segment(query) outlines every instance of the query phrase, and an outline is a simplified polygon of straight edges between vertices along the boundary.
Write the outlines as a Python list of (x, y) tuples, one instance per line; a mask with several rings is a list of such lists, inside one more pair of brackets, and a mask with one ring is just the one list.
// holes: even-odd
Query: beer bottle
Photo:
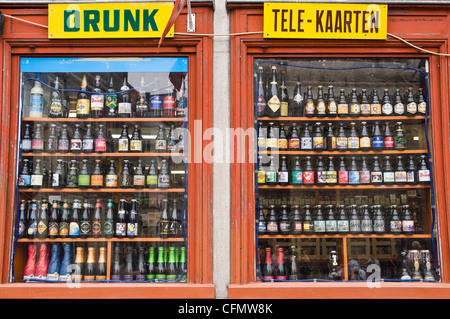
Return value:
[(338, 169), (339, 175), (338, 183), (340, 184), (344, 184), (344, 185), (349, 183), (349, 173), (346, 167), (345, 158), (342, 156), (340, 156), (339, 167), (339, 171)]
[(344, 124), (345, 123), (340, 122), (339, 124), (339, 128), (338, 133), (336, 137), (336, 142), (337, 150), (347, 150), (348, 146), (348, 139), (345, 131)]
[(406, 182), (409, 184), (415, 184), (417, 180), (416, 179), (416, 168), (414, 160), (412, 155), (409, 155), (408, 158), (408, 164), (406, 168)]
[(263, 123), (259, 122), (258, 125), (258, 149), (263, 150), (266, 148), (266, 138), (265, 131), (263, 127)]
[(145, 82), (144, 77), (141, 77), (140, 87), (138, 91), (137, 97), (136, 110), (136, 117), (142, 117), (140, 118), (147, 116), (149, 109), (148, 101), (146, 95), (145, 86)]
[(420, 184), (429, 184), (430, 182), (430, 170), (429, 170), (426, 158), (426, 155), (422, 155), (421, 154), (420, 159), (418, 170), (417, 182)]
[(383, 180), (384, 184), (387, 184), (392, 185), (395, 181), (395, 173), (390, 160), (390, 156), (385, 156), (384, 162), (383, 175)]
[(115, 223), (114, 217), (115, 215), (114, 207), (114, 203), (113, 199), (108, 199), (107, 204), (107, 208), (105, 218), (103, 222), (103, 227), (104, 237), (109, 238), (110, 238), (114, 237)]
[(117, 100), (117, 95), (114, 90), (113, 83), (113, 78), (111, 75), (110, 79), (109, 86), (107, 90), (107, 94), (105, 96), (106, 116), (107, 117), (117, 117), (117, 105), (118, 107)]
[(362, 212), (361, 223), (361, 233), (369, 234), (373, 232), (373, 221), (370, 216), (369, 211), (369, 206), (367, 205), (362, 205), (361, 208)]
[(130, 167), (129, 160), (125, 159), (124, 158), (123, 163), (122, 170), (120, 178), (120, 187), (124, 188), (128, 188), (132, 187), (132, 175), (130, 171)]
[(307, 156), (306, 158), (306, 162), (305, 169), (303, 172), (303, 183), (308, 185), (315, 184), (315, 172), (312, 165), (310, 156)]
[(300, 140), (301, 150), (312, 150), (312, 136), (311, 136), (308, 123), (304, 123), (303, 131)]
[(333, 123), (327, 123), (327, 129), (325, 145), (326, 145), (326, 150), (329, 151), (335, 151), (337, 148), (337, 144), (336, 137), (334, 133)]
[(390, 130), (390, 126), (389, 121), (386, 121), (385, 126), (384, 134), (383, 145), (385, 149), (393, 149), (394, 147), (394, 138)]
[(69, 232), (70, 214), (69, 205), (67, 200), (66, 198), (63, 202), (62, 213), (59, 223), (59, 237), (62, 238), (68, 238), (69, 236)]
[(169, 233), (169, 237), (173, 238), (177, 238), (182, 236), (182, 226), (180, 217), (178, 213), (178, 207), (177, 209), (178, 202), (175, 198), (173, 201), (172, 208), (172, 213), (170, 217)]
[(97, 152), (102, 153), (107, 151), (107, 142), (104, 131), (104, 127), (103, 124), (99, 124), (98, 133), (96, 138), (95, 139), (95, 144), (94, 142), (95, 148), (95, 152)]
[(289, 149), (292, 150), (299, 150), (300, 148), (300, 140), (298, 134), (297, 127), (296, 123), (292, 123), (291, 132), (291, 134), (289, 138)]
[(371, 181), (371, 172), (366, 161), (366, 156), (362, 156), (361, 159), (360, 178), (360, 183), (363, 184), (369, 184)]
[(413, 234), (414, 232), (415, 227), (414, 226), (414, 220), (412, 217), (409, 207), (409, 205), (403, 205), (402, 208), (403, 213), (402, 222), (402, 232), (405, 234)]
[(49, 135), (44, 144), (45, 148), (45, 149), (48, 153), (52, 153), (56, 152), (58, 143), (56, 131), (56, 126), (55, 124), (51, 124), (50, 126), (50, 130)]
[(92, 235), (95, 239), (96, 238), (104, 237), (103, 223), (104, 219), (103, 205), (101, 201), (101, 199), (97, 199), (95, 207), (94, 214), (92, 218)]
[(295, 246), (291, 246), (291, 252), (289, 268), (289, 273), (288, 280), (292, 281), (294, 280), (298, 280), (298, 269), (296, 259), (296, 248)]
[(58, 159), (57, 161), (57, 165), (55, 170), (52, 174), (52, 178), (51, 187), (58, 188), (64, 187), (65, 186), (64, 179), (64, 171), (62, 161), (62, 159)]
[(277, 266), (275, 270), (275, 279), (278, 280), (286, 280), (287, 278), (287, 274), (284, 263), (284, 259), (283, 248), (279, 247), (278, 249), (277, 247)]
[(350, 125), (350, 132), (347, 139), (348, 146), (347, 146), (349, 150), (355, 151), (360, 149), (360, 139), (358, 134), (356, 130), (356, 125), (353, 121)]
[(411, 116), (413, 116), (417, 115), (418, 109), (418, 107), (412, 92), (412, 87), (408, 87), (406, 101), (406, 115)]
[(314, 223), (312, 217), (312, 216), (309, 205), (304, 205), (306, 206), (303, 206), (304, 211), (303, 226), (303, 232), (306, 233), (313, 233), (314, 231)]
[(394, 115), (402, 116), (405, 115), (405, 106), (402, 100), (400, 93), (400, 89), (396, 88), (394, 92)]
[(43, 99), (44, 92), (41, 84), (39, 81), (35, 81), (33, 87), (30, 92), (30, 103), (29, 116), (33, 118), (41, 118), (43, 117), (44, 107), (44, 97)]
[(303, 172), (300, 165), (300, 157), (298, 156), (296, 156), (294, 160), (294, 164), (293, 166), (291, 175), (292, 177), (291, 183), (294, 185), (299, 184), (303, 184)]
[(121, 260), (120, 255), (121, 255), (120, 251), (120, 247), (118, 245), (114, 247), (114, 255), (112, 267), (111, 272), (111, 280), (115, 281), (119, 281), (122, 280), (122, 273)]
[(367, 91), (366, 89), (362, 89), (361, 92), (361, 105), (360, 103), (361, 116), (370, 116), (371, 112), (371, 108), (369, 100), (367, 95)]
[(144, 256), (144, 247), (140, 246), (138, 250), (138, 260), (135, 278), (135, 280), (141, 282), (146, 280), (145, 276), (146, 274), (146, 270)]
[(41, 279), (45, 280), (48, 278), (46, 278), (49, 260), (49, 254), (48, 243), (41, 243), (40, 245), (39, 252), (39, 256), (38, 260), (36, 264), (35, 272), (35, 276), (37, 279)]
[(427, 105), (422, 88), (419, 88), (418, 91), (418, 97), (417, 110), (417, 114), (422, 116), (426, 115), (427, 111)]
[(340, 92), (338, 102), (338, 116), (341, 117), (347, 117), (349, 114), (349, 106), (345, 95), (345, 91), (344, 89), (340, 89)]
[(117, 112), (118, 116), (124, 118), (128, 118), (132, 117), (132, 107), (131, 98), (128, 85), (126, 76), (124, 76), (121, 91), (118, 96), (118, 108)]
[(325, 224), (325, 220), (323, 216), (322, 209), (322, 205), (317, 205), (315, 206), (314, 207), (315, 211), (314, 226), (314, 232), (317, 233), (324, 233), (326, 230)]
[[(46, 167), (46, 162), (43, 162), (42, 170), (43, 178), (43, 185), (41, 185), (45, 188), (50, 188), (52, 184), (51, 178), (52, 178), (51, 174), (51, 170), (47, 170)], [(49, 165), (51, 165), (50, 163)]]
[(350, 209), (349, 228), (349, 232), (354, 234), (362, 232), (361, 231), (361, 221), (358, 215), (357, 208), (357, 206), (355, 205), (350, 205), (349, 209)]
[(105, 281), (106, 279), (106, 275), (107, 271), (106, 266), (107, 268), (106, 257), (106, 251), (105, 247), (100, 247), (99, 250), (99, 256), (95, 271), (95, 281)]
[(402, 122), (397, 122), (396, 125), (394, 143), (394, 148), (397, 150), (402, 150), (406, 149), (406, 137), (404, 133), (404, 128), (403, 130)]
[(267, 130), (267, 134), (266, 145), (267, 151), (274, 151), (278, 150), (278, 140), (275, 133), (274, 123), (270, 122), (268, 125)]
[(344, 205), (339, 205), (338, 208), (338, 213), (337, 228), (337, 232), (342, 233), (340, 234), (345, 234), (349, 232), (349, 220), (347, 217), (347, 216)]
[(370, 173), (370, 179), (371, 183), (375, 184), (379, 184), (379, 185), (383, 183), (383, 174), (379, 163), (378, 156), (374, 156), (373, 159), (373, 165), (372, 169)]
[(69, 151), (70, 145), (70, 141), (66, 123), (65, 125), (64, 123), (62, 126), (62, 128), (61, 135), (58, 141), (58, 149), (57, 147), (58, 152), (65, 153)]
[(134, 172), (133, 177), (133, 186), (138, 189), (144, 188), (146, 182), (145, 169), (142, 163), (142, 160), (138, 159), (138, 164)]
[(95, 254), (95, 248), (93, 247), (88, 247), (88, 255), (83, 275), (84, 281), (94, 281), (96, 272), (95, 269), (96, 269)]
[(83, 275), (85, 271), (85, 269), (84, 248), (82, 247), (76, 247), (75, 264), (74, 262), (75, 267), (75, 271), (72, 275), (72, 280), (76, 282), (78, 282), (82, 281), (84, 277)]
[(83, 204), (83, 210), (80, 219), (80, 237), (83, 238), (87, 238), (91, 236), (92, 232), (92, 226), (90, 212), (90, 206), (89, 202), (86, 198)]
[(186, 253), (186, 249), (184, 246), (180, 248), (180, 249), (179, 270), (181, 278), (179, 282), (186, 283), (187, 281), (187, 274)]
[(317, 185), (321, 186), (326, 184), (327, 182), (327, 171), (323, 162), (323, 156), (319, 156), (317, 161), (316, 170), (316, 177), (317, 177), (316, 181)]
[(158, 224), (158, 231), (159, 237), (164, 238), (168, 238), (170, 234), (169, 232), (170, 228), (170, 221), (168, 209), (169, 209), (168, 205), (168, 201), (167, 199), (163, 199), (163, 208)]
[(89, 118), (90, 116), (90, 99), (87, 92), (87, 82), (86, 75), (83, 75), (82, 81), (81, 84), (81, 89), (77, 97), (77, 107), (76, 105), (77, 113), (77, 118), (82, 119)]
[(39, 159), (35, 159), (36, 163), (32, 174), (31, 177), (30, 184), (34, 189), (41, 188), (43, 185), (43, 173), (41, 167), (41, 160)]
[(402, 156), (397, 156), (396, 167), (394, 174), (395, 183), (401, 185), (406, 183), (407, 182), (406, 178), (406, 169), (403, 164)]
[(280, 102), (280, 116), (283, 117), (287, 117), (289, 114), (289, 98), (287, 89), (286, 84), (286, 76), (285, 71), (281, 72), (281, 79), (280, 93), (281, 97)]
[(134, 249), (130, 246), (128, 246), (127, 249), (125, 266), (123, 279), (125, 280), (123, 281), (133, 281), (134, 279), (134, 274), (133, 255)]
[(327, 104), (327, 113), (326, 111), (327, 117), (336, 117), (337, 115), (337, 103), (334, 94), (334, 88), (331, 84), (329, 87), (328, 85), (328, 92), (326, 106)]
[(166, 152), (167, 148), (167, 138), (164, 126), (160, 124), (159, 129), (159, 130), (156, 137), (155, 144), (155, 148), (156, 152)]
[(175, 257), (175, 247), (169, 247), (169, 257), (166, 268), (166, 279), (170, 281), (174, 281), (177, 279), (179, 274), (178, 274), (176, 262)]
[(115, 223), (115, 237), (119, 238), (123, 238), (126, 237), (127, 224), (128, 218), (128, 213), (127, 208), (128, 204), (126, 200), (124, 199), (120, 199), (118, 212), (117, 213), (117, 217)]
[(30, 162), (28, 159), (24, 159), (23, 162), (22, 169), (19, 175), (18, 184), (19, 187), (27, 187), (31, 185), (31, 177), (30, 166)]
[(378, 121), (375, 121), (373, 130), (372, 139), (372, 148), (375, 150), (379, 150), (383, 149), (384, 146), (383, 137)]
[(157, 188), (158, 182), (158, 176), (156, 167), (155, 162), (155, 160), (151, 160), (151, 162), (149, 168), (147, 172), (146, 179), (146, 186), (150, 188)]
[(159, 248), (158, 246), (158, 255), (155, 272), (155, 281), (163, 280), (163, 282), (166, 278), (165, 260), (164, 257), (164, 247), (160, 246)]
[(118, 140), (118, 152), (128, 152), (130, 149), (130, 141), (128, 133), (128, 129), (127, 125), (122, 125), (122, 130), (121, 135)]
[(40, 239), (45, 239), (48, 237), (49, 233), (49, 219), (48, 206), (48, 202), (47, 200), (43, 200), (41, 204), (41, 207), (39, 215), (39, 219), (37, 225), (37, 237)]
[(353, 88), (351, 94), (350, 102), (350, 106), (349, 115), (353, 117), (359, 116), (361, 112), (361, 108), (357, 95), (356, 90), (357, 89)]
[(147, 281), (154, 280), (155, 278), (155, 247), (151, 246), (150, 248), (149, 246), (149, 255), (147, 263), (147, 267), (146, 278)]
[(278, 225), (278, 220), (274, 205), (270, 205), (269, 207), (269, 211), (267, 217), (267, 234), (277, 234), (279, 230)]
[(287, 209), (287, 205), (282, 205), (281, 208), (281, 213), (278, 221), (278, 225), (279, 233), (283, 235), (289, 235), (291, 230), (291, 224)]
[(60, 268), (61, 264), (61, 257), (60, 244), (58, 243), (53, 243), (51, 247), (51, 257), (47, 271), (47, 280), (50, 281), (55, 282), (59, 281), (60, 276), (59, 275)]
[(95, 166), (91, 176), (91, 186), (94, 188), (102, 188), (104, 185), (104, 177), (101, 166), (101, 160), (97, 159), (96, 161), (95, 159)]
[(86, 131), (82, 138), (82, 148), (81, 146), (82, 151), (86, 153), (90, 153), (94, 151), (94, 138), (92, 132), (92, 125), (90, 124), (86, 124)]
[[(19, 224), (18, 228), (17, 233), (18, 238), (25, 238), (26, 236), (27, 215), (27, 203), (25, 200), (21, 200), (20, 204), (19, 213)], [(28, 201), (29, 204), (31, 204), (31, 201)]]
[(136, 199), (132, 199), (131, 208), (129, 212), (129, 217), (127, 223), (127, 237), (130, 238), (135, 238), (140, 236), (140, 218), (138, 205), (139, 205), (138, 201)]
[(281, 112), (280, 107), (281, 109), (281, 103), (279, 95), (278, 85), (277, 80), (277, 70), (276, 66), (272, 66), (272, 81), (270, 82), (269, 99), (267, 103), (268, 108), (267, 111), (267, 115), (270, 117), (279, 117)]
[(375, 205), (373, 206), (374, 210), (373, 227), (373, 229), (374, 233), (379, 234), (383, 234), (385, 231), (385, 221), (382, 215), (381, 209), (381, 205)]
[(393, 107), (389, 93), (389, 89), (384, 89), (384, 94), (382, 100), (381, 110), (381, 114), (385, 116), (389, 116), (393, 115)]
[(320, 122), (316, 122), (314, 125), (314, 131), (312, 139), (312, 142), (313, 150), (317, 151), (321, 151), (325, 149), (325, 138), (322, 132), (321, 125), (321, 123)]
[(391, 208), (390, 230), (391, 233), (396, 234), (400, 234), (402, 231), (402, 222), (400, 218), (399, 217), (397, 209), (397, 205), (392, 205)]
[(170, 128), (167, 140), (167, 150), (170, 151), (176, 151), (178, 139), (176, 137), (175, 133), (175, 129), (174, 125), (171, 125)]
[(82, 148), (82, 140), (81, 129), (79, 124), (75, 124), (75, 130), (73, 135), (70, 141), (70, 151), (76, 153), (77, 153), (81, 152)]
[(95, 80), (95, 85), (93, 89), (94, 94), (91, 94), (90, 102), (91, 106), (91, 116), (94, 118), (101, 118), (103, 117), (104, 107), (104, 95), (100, 93), (102, 93), (101, 84), (101, 80), (100, 75), (96, 75)]
[(357, 167), (356, 161), (356, 157), (354, 156), (352, 156), (349, 170), (349, 184), (360, 184), (360, 172)]
[(292, 111), (291, 116), (299, 117), (303, 116), (304, 112), (304, 103), (303, 96), (301, 90), (301, 82), (297, 80), (294, 90), (294, 94), (292, 104)]
[(72, 247), (72, 243), (64, 243), (63, 246), (63, 256), (60, 267), (59, 272), (59, 280), (62, 281), (70, 281), (71, 279), (73, 259)]
[(316, 116), (319, 117), (325, 117), (327, 113), (326, 112), (327, 110), (325, 100), (323, 94), (323, 86), (319, 85), (318, 88), (318, 93), (316, 103)]
[(264, 117), (266, 114), (266, 108), (265, 91), (263, 77), (263, 67), (259, 65), (258, 69), (257, 80), (258, 81), (257, 94), (256, 106), (257, 110), (257, 117)]
[(261, 234), (266, 234), (267, 232), (267, 222), (264, 214), (264, 210), (263, 205), (259, 205), (259, 218), (257, 222), (258, 224), (258, 233)]
[(293, 211), (292, 224), (290, 230), (291, 228), (291, 232), (293, 235), (297, 235), (302, 233), (302, 220), (299, 209), (299, 205), (294, 205), (291, 207), (291, 211)]
[(21, 141), (21, 148), (22, 152), (28, 152), (32, 151), (32, 136), (30, 132), (31, 131), (30, 126), (30, 124), (25, 124), (25, 129), (24, 134)]
[(361, 122), (361, 128), (359, 144), (360, 145), (360, 149), (366, 151), (370, 149), (371, 145), (371, 139), (370, 139), (367, 127), (367, 123), (365, 122)]
[(370, 114), (373, 116), (377, 116), (381, 115), (381, 103), (379, 99), (378, 92), (375, 88), (372, 92), (372, 97), (370, 107)]
[(31, 203), (32, 204), (28, 206), (28, 214), (26, 232), (27, 238), (32, 239), (33, 239), (38, 236), (37, 235), (37, 230), (38, 216), (38, 204), (37, 202), (34, 198)]
[(270, 158), (270, 162), (269, 167), (266, 171), (265, 173), (266, 179), (266, 184), (271, 185), (275, 185), (277, 182), (277, 170), (275, 167), (275, 159), (273, 155), (271, 155)]
[(169, 188), (171, 185), (170, 175), (169, 172), (168, 163), (166, 159), (163, 159), (162, 162), (161, 168), (158, 175), (158, 188)]
[(35, 124), (35, 129), (33, 133), (32, 144), (32, 151), (35, 153), (40, 153), (44, 151), (44, 141), (42, 129), (42, 125), (40, 123), (36, 123), (38, 124)]
[(87, 159), (83, 159), (83, 163), (79, 173), (78, 176), (78, 186), (81, 187), (85, 188), (90, 186), (90, 175), (88, 170), (88, 166)]
[(281, 151), (287, 150), (288, 148), (288, 141), (286, 135), (286, 134), (283, 123), (281, 123), (279, 129), (278, 148)]
[(263, 269), (263, 279), (266, 280), (273, 280), (274, 278), (274, 270), (272, 266), (271, 248), (265, 248), (265, 254), (266, 252), (265, 259), (265, 263)]
[(334, 234), (337, 232), (337, 220), (335, 219), (334, 212), (334, 206), (332, 205), (328, 205), (324, 207), (326, 208), (327, 214), (325, 224), (325, 230), (327, 233)]
[(75, 198), (73, 204), (72, 208), (72, 212), (69, 224), (69, 237), (72, 238), (78, 238), (80, 235), (80, 222), (79, 217), (80, 219), (81, 205), (81, 201)]
[(116, 162), (114, 160), (110, 160), (110, 165), (107, 173), (105, 179), (105, 187), (108, 188), (117, 188), (118, 186), (118, 175), (116, 171), (114, 163)]
[(312, 86), (307, 86), (307, 90), (306, 94), (304, 112), (305, 112), (304, 116), (307, 117), (314, 117), (316, 108), (315, 107), (313, 95), (312, 90)]
[(280, 168), (278, 171), (278, 184), (284, 186), (289, 184), (289, 173), (286, 162), (286, 156), (282, 156), (282, 160), (281, 163)]
[(143, 150), (143, 140), (141, 134), (139, 125), (135, 125), (134, 127), (134, 131), (130, 140), (130, 152), (142, 152)]

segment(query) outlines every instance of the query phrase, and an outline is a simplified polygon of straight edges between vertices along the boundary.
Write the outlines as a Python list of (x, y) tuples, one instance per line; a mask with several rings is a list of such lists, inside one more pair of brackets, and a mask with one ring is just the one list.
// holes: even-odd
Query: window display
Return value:
[(255, 166), (257, 260), (256, 279), (260, 281), (329, 280), (439, 281), (439, 258), (436, 251), (435, 221), (431, 152), (431, 124), (428, 105), (427, 61), (423, 59), (348, 59), (342, 58), (292, 59), (254, 59), (254, 100), (257, 160)]
[(188, 119), (188, 58), (21, 58), (21, 115), (19, 131), (20, 143), (18, 158), (17, 206), (15, 240), (12, 264), (11, 281), (86, 281), (187, 282), (187, 241), (187, 146), (186, 134)]

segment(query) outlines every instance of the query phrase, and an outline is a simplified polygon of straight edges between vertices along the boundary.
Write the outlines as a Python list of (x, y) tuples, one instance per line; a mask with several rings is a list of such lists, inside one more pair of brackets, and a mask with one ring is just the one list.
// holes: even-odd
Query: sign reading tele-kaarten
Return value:
[(264, 38), (322, 39), (386, 39), (387, 31), (387, 5), (365, 4), (347, 4), (325, 3), (264, 3)]
[[(49, 4), (48, 25), (48, 38), (160, 38), (171, 15), (174, 6), (172, 2), (159, 2), (157, 3), (84, 3), (75, 4)], [(174, 28), (173, 25), (166, 37), (174, 37)]]

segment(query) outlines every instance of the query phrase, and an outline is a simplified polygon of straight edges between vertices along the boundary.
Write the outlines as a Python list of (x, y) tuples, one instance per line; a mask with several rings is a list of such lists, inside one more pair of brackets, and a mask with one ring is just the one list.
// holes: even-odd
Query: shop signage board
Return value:
[(321, 39), (386, 39), (387, 31), (387, 5), (369, 4), (347, 4), (325, 3), (264, 3), (264, 38)]
[[(53, 39), (72, 38), (160, 38), (172, 13), (173, 7), (173, 2), (163, 2), (153, 3), (104, 3), (100, 4), (96, 3), (49, 4), (48, 25), (48, 37)], [(174, 37), (174, 28), (173, 25), (166, 37)]]

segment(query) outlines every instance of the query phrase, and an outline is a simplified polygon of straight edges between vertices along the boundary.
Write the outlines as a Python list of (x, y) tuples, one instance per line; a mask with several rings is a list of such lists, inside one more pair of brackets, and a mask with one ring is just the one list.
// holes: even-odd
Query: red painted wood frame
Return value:
[[(367, 283), (340, 282), (334, 283), (267, 283), (255, 282), (255, 209), (254, 166), (250, 163), (231, 162), (231, 282), (229, 286), (229, 298), (236, 298), (419, 298), (450, 298), (450, 265), (448, 221), (448, 212), (450, 171), (445, 167), (449, 160), (449, 124), (448, 93), (449, 77), (448, 58), (422, 52), (389, 36), (384, 41), (296, 40), (265, 40), (261, 35), (249, 34), (231, 37), (231, 128), (254, 128), (253, 93), (253, 61), (257, 58), (293, 58), (336, 57), (425, 58), (430, 61), (430, 75), (433, 157), (438, 227), (439, 244), (442, 254), (441, 266), (442, 283), (381, 283), (379, 288), (369, 289)], [(449, 51), (448, 43), (450, 22), (449, 7), (427, 6), (413, 7), (389, 6), (388, 19), (388, 32), (397, 35), (433, 52), (444, 53)], [(263, 15), (262, 4), (250, 4), (228, 4), (231, 11), (231, 33), (263, 32)], [(254, 150), (247, 139), (243, 146), (236, 142), (233, 150), (235, 155), (238, 149)]]
[[(46, 28), (32, 25), (5, 17), (5, 30), (1, 43), (1, 66), (3, 71), (1, 82), (1, 123), (0, 204), (0, 298), (138, 298), (213, 298), (215, 294), (212, 276), (212, 164), (201, 161), (194, 162), (194, 151), (201, 152), (208, 141), (202, 141), (203, 131), (212, 126), (212, 86), (212, 41), (209, 37), (191, 36), (176, 36), (172, 39), (166, 38), (158, 55), (156, 51), (158, 39), (58, 40), (48, 40)], [(82, 284), (80, 289), (71, 289), (64, 284), (20, 283), (8, 283), (9, 270), (12, 247), (11, 238), (15, 196), (15, 182), (17, 157), (20, 79), (19, 60), (22, 56), (35, 57), (68, 56), (91, 57), (175, 56), (188, 57), (189, 63), (189, 128), (193, 144), (190, 152), (191, 160), (189, 165), (188, 200), (189, 223), (188, 232), (188, 283), (172, 283), (112, 284), (105, 283)], [(6, 6), (0, 9), (3, 13), (47, 26), (47, 7), (40, 5), (28, 7), (22, 5)], [(197, 33), (212, 33), (212, 8), (210, 3), (196, 3), (192, 9), (197, 18)], [(186, 31), (187, 17), (187, 9), (176, 20), (175, 30)], [(201, 131), (196, 133), (202, 136), (194, 136), (194, 121), (201, 121)]]

